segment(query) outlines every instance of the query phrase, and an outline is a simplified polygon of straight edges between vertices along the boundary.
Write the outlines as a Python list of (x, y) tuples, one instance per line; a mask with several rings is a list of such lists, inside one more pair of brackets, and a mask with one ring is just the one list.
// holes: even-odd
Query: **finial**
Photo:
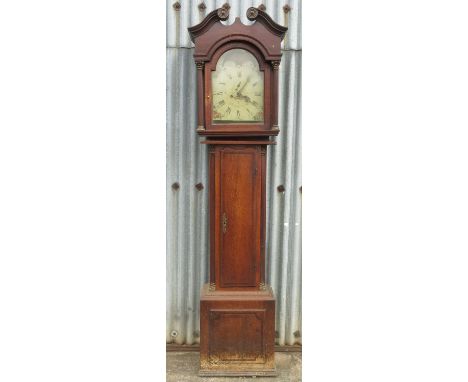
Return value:
[(222, 6), (224, 7), (222, 7), (217, 10), (217, 14), (220, 20), (227, 20), (229, 16), (229, 11), (230, 7), (227, 3)]
[(246, 12), (247, 18), (251, 21), (252, 21), (256, 19), (258, 15), (258, 9), (253, 7), (249, 7), (251, 8), (248, 8), (247, 13)]

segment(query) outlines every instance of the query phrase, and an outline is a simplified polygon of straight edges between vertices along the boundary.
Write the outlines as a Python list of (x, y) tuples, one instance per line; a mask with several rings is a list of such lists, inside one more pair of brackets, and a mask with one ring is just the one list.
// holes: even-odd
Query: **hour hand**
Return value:
[(249, 103), (251, 103), (250, 97), (243, 95), (238, 92), (236, 96), (234, 98), (243, 100)]

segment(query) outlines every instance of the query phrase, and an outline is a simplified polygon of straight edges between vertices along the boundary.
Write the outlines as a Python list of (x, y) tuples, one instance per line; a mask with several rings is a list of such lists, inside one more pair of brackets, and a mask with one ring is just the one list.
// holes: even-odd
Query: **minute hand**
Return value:
[(245, 88), (246, 84), (249, 82), (250, 78), (250, 76), (249, 76), (246, 81), (243, 85), (237, 92), (237, 96), (240, 96), (241, 91)]

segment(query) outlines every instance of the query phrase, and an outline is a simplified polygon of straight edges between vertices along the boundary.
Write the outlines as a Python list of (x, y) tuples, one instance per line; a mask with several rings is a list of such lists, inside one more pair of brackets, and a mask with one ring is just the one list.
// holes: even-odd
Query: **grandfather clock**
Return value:
[(255, 23), (245, 26), (238, 17), (232, 25), (225, 25), (220, 22), (228, 19), (228, 9), (220, 8), (208, 14), (202, 22), (188, 29), (195, 46), (194, 57), (197, 69), (198, 103), (198, 134), (206, 138), (201, 143), (209, 145), (210, 268), (210, 282), (202, 288), (200, 307), (200, 376), (245, 376), (276, 375), (274, 357), (275, 331), (275, 300), (271, 287), (265, 284), (266, 164), (266, 147), (275, 143), (272, 137), (278, 135), (278, 69), (281, 57), (281, 42), (287, 30), (273, 21), (265, 12), (252, 7), (247, 10), (247, 18)]

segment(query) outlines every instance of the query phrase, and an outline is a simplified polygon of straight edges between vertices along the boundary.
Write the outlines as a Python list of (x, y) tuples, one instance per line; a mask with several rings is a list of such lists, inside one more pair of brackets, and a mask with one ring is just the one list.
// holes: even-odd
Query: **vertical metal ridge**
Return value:
[[(298, 158), (300, 142), (300, 129), (294, 129), (291, 133), (291, 139), (288, 143), (288, 147), (287, 151), (292, 153), (291, 163), (290, 167), (286, 172), (289, 176), (286, 187), (290, 189), (288, 206), (290, 207), (289, 211), (288, 230), (288, 242), (286, 247), (289, 254), (296, 254), (291, 256), (288, 266), (288, 280), (286, 281), (288, 286), (287, 310), (290, 314), (286, 322), (285, 335), (285, 345), (292, 345), (296, 342), (294, 333), (299, 330), (297, 321), (294, 319), (297, 315), (299, 306), (294, 304), (297, 300), (297, 293), (300, 288), (300, 278), (299, 274), (300, 268), (300, 251), (296, 251), (297, 247), (295, 239), (300, 228), (296, 223), (300, 199), (298, 198), (299, 194), (298, 185), (300, 173), (300, 168), (298, 168)], [(293, 77), (292, 82), (294, 86), (291, 92), (294, 96), (292, 101), (289, 101), (289, 115), (291, 125), (298, 126), (298, 106), (300, 98), (300, 69), (297, 77)], [(291, 57), (293, 61), (292, 66), (300, 68), (300, 55), (296, 54)]]
[[(186, 259), (183, 257), (186, 252), (185, 225), (187, 209), (186, 196), (186, 183), (184, 171), (185, 163), (185, 145), (187, 138), (184, 133), (184, 129), (178, 129), (179, 152), (178, 165), (178, 182), (180, 186), (178, 193), (177, 251), (178, 268), (177, 281), (177, 290), (184, 291), (184, 279), (186, 275)], [(178, 334), (175, 342), (182, 345), (185, 341), (184, 318), (186, 293), (177, 293), (176, 314), (176, 330)], [(181, 91), (185, 85), (185, 74), (183, 70), (180, 73), (180, 83), (176, 80), (176, 92), (178, 95), (178, 102), (176, 112), (178, 126), (185, 126), (185, 113), (180, 112), (184, 109), (186, 98), (180, 95)], [(180, 70), (183, 60), (183, 52), (182, 55), (177, 55), (176, 65)]]
[[(297, 89), (298, 93), (297, 99), (299, 100), (297, 107), (296, 120), (297, 132), (295, 145), (296, 149), (295, 154), (297, 158), (294, 172), (296, 175), (296, 181), (294, 190), (295, 196), (295, 231), (293, 247), (293, 252), (297, 255), (294, 257), (293, 280), (293, 286), (291, 294), (291, 299), (292, 303), (291, 310), (291, 321), (294, 326), (290, 331), (294, 336), (290, 338), (292, 343), (301, 343), (302, 334), (301, 319), (301, 312), (302, 292), (301, 288), (302, 282), (302, 252), (301, 248), (302, 238), (302, 171), (302, 152), (301, 148), (302, 136), (301, 122), (302, 114), (301, 100), (302, 90), (301, 85), (302, 61), (301, 52), (297, 53), (297, 82), (299, 85)], [(298, 333), (297, 337), (294, 333)]]
[(176, 72), (168, 70), (176, 65), (177, 51), (168, 50), (167, 55), (167, 107), (167, 165), (166, 173), (167, 175), (166, 191), (167, 198), (166, 202), (167, 206), (166, 210), (168, 222), (166, 236), (167, 234), (168, 252), (166, 255), (166, 261), (168, 265), (167, 272), (168, 278), (167, 299), (172, 302), (168, 306), (168, 324), (166, 328), (167, 342), (172, 340), (171, 334), (173, 329), (177, 326), (176, 317), (176, 305), (178, 288), (173, 287), (177, 284), (178, 256), (177, 244), (178, 218), (179, 211), (178, 204), (178, 192), (171, 186), (178, 181), (178, 173), (177, 159), (179, 155), (179, 146), (172, 143), (176, 140), (177, 129), (173, 127), (180, 125), (176, 115), (173, 111), (174, 107), (174, 101), (178, 96), (177, 92), (178, 82), (178, 77)]
[[(291, 223), (291, 204), (293, 192), (293, 168), (295, 160), (294, 149), (295, 137), (296, 129), (289, 127), (286, 131), (283, 149), (287, 158), (284, 171), (284, 212), (281, 253), (283, 261), (281, 279), (281, 300), (280, 323), (284, 324), (280, 328), (279, 345), (285, 345), (290, 321), (287, 316), (286, 312), (290, 312), (289, 307), (289, 291), (292, 281), (290, 269), (293, 256), (291, 252), (290, 239), (292, 231), (294, 227)], [(297, 84), (294, 77), (288, 71), (286, 79), (288, 86), (288, 92), (289, 96), (285, 116), (286, 126), (294, 126), (295, 117), (296, 99), (297, 95), (296, 92)], [(295, 56), (288, 54), (288, 66), (290, 67), (295, 61)]]
[[(278, 344), (283, 346), (286, 327), (286, 290), (288, 285), (284, 282), (286, 277), (285, 273), (287, 271), (289, 252), (284, 248), (287, 243), (287, 236), (288, 231), (284, 225), (287, 214), (287, 196), (289, 192), (287, 189), (283, 192), (278, 192), (276, 188), (280, 185), (285, 186), (288, 164), (289, 166), (286, 149), (291, 130), (288, 122), (289, 108), (283, 104), (280, 108), (280, 128), (281, 130), (279, 142), (279, 149), (277, 152), (279, 164), (276, 166), (275, 173), (278, 174), (275, 186), (275, 192), (278, 196), (278, 203), (271, 208), (280, 210), (279, 220), (272, 226), (276, 229), (273, 235), (277, 237), (278, 248), (272, 250), (276, 255), (280, 271), (277, 272), (277, 286), (276, 297), (277, 299), (276, 326), (278, 333)], [(286, 94), (290, 95), (291, 86), (289, 69), (290, 55), (285, 54), (282, 59), (282, 63), (285, 69), (280, 77), (280, 94)]]
[[(195, 230), (195, 199), (196, 195), (193, 191), (195, 183), (195, 178), (196, 172), (195, 169), (185, 174), (185, 178), (188, 179), (187, 190), (188, 204), (189, 206), (185, 232), (188, 232), (189, 240), (187, 254), (188, 259), (187, 270), (187, 285), (195, 285), (197, 280), (195, 269), (195, 255), (194, 251), (196, 238), (194, 234)], [(185, 337), (185, 342), (189, 343), (193, 343), (194, 322), (194, 317), (193, 313), (195, 302), (195, 292), (193, 288), (186, 291), (187, 300), (187, 304), (185, 312), (187, 316), (187, 321)], [(187, 126), (195, 124), (196, 110), (194, 106), (193, 93), (187, 93), (187, 103), (183, 110), (187, 118)], [(190, 88), (195, 88), (195, 72), (190, 64), (190, 57), (184, 57), (183, 71), (186, 73), (187, 82)], [(195, 162), (197, 146), (192, 142), (193, 133), (185, 135), (191, 138), (186, 146), (187, 154), (187, 158), (191, 164)], [(185, 170), (191, 166), (186, 162)], [(186, 50), (184, 56), (191, 52)]]

